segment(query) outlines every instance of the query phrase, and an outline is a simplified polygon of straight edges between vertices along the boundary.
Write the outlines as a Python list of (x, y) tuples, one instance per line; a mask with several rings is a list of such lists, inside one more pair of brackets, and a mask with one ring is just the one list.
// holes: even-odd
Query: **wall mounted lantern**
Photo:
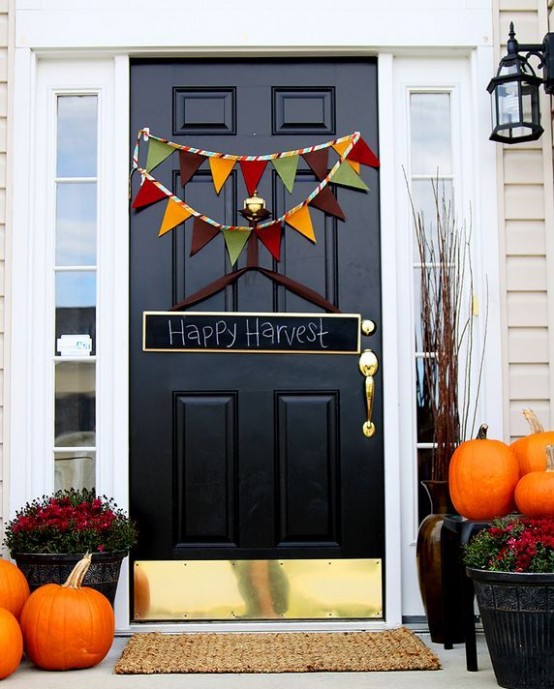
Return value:
[[(507, 54), (501, 59), (497, 74), (490, 82), (487, 89), (492, 99), (492, 120), (493, 128), (490, 139), (501, 143), (512, 144), (539, 139), (544, 131), (540, 123), (539, 86), (543, 83), (546, 94), (554, 93), (554, 33), (546, 33), (542, 44), (519, 44), (515, 37), (514, 24), (510, 23), (509, 39), (507, 43)], [(538, 68), (543, 70), (543, 78), (538, 77), (528, 60), (532, 56), (539, 59)], [(520, 51), (526, 55), (520, 55)]]

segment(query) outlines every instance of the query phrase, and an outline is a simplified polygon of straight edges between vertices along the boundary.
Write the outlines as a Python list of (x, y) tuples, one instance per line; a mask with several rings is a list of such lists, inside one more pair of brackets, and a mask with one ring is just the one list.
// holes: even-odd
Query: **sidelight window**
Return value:
[(54, 367), (54, 444), (55, 488), (93, 488), (95, 484), (96, 442), (96, 335), (97, 199), (98, 97), (94, 94), (65, 94), (57, 96), (56, 119), (57, 128), (55, 162), (55, 245), (54, 249), (55, 335), (53, 345)]
[[(437, 209), (434, 188), (437, 194), (439, 203), (452, 201), (456, 182), (454, 174), (451, 117), (452, 99), (451, 92), (447, 90), (411, 91), (409, 98), (410, 128), (410, 187), (415, 210), (422, 218), (429, 242), (433, 242), (433, 230), (436, 226)], [(428, 387), (424, 371), (424, 361), (435, 358), (435, 352), (427, 351), (421, 335), (421, 271), (437, 268), (436, 264), (421, 262), (417, 239), (414, 231), (413, 248), (414, 311), (415, 363), (417, 434), (418, 484), (423, 480), (431, 478), (431, 461), (434, 445), (434, 432)], [(429, 510), (429, 500), (420, 489), (418, 507), (420, 520)]]

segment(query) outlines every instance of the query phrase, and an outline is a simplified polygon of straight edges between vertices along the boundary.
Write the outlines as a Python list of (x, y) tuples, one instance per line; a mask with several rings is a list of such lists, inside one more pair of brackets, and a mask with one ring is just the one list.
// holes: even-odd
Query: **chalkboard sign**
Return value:
[(219, 313), (171, 312), (143, 312), (143, 350), (149, 352), (181, 351), (186, 352), (242, 352), (265, 353), (346, 353), (355, 354), (360, 352), (360, 326), (361, 318), (359, 314), (325, 314), (243, 313), (229, 312)]

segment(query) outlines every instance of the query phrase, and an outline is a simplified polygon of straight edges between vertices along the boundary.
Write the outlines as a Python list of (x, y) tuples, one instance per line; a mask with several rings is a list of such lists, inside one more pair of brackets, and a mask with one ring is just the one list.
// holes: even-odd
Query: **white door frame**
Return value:
[[(222, 43), (186, 50), (173, 47), (198, 36), (183, 37), (182, 28), (195, 25), (190, 16), (164, 26), (164, 35), (152, 34), (152, 25), (145, 17), (139, 26), (139, 1), (114, 11), (111, 23), (107, 18), (113, 3), (100, 1), (94, 11), (84, 1), (82, 12), (89, 11), (86, 22), (75, 6), (65, 13), (42, 11), (30, 0), (26, 1), (17, 17), (9, 178), (13, 192), (7, 248), (6, 376), (5, 461), (8, 468), (9, 492), (4, 501), (4, 517), (9, 517), (23, 502), (52, 489), (51, 434), (53, 411), (50, 347), (52, 336), (48, 315), (52, 296), (47, 273), (49, 228), (43, 225), (48, 213), (48, 194), (40, 185), (48, 162), (47, 121), (41, 122), (42, 108), (47, 106), (49, 93), (59, 87), (96, 88), (102, 93), (105, 130), (101, 145), (105, 158), (100, 172), (104, 181), (100, 210), (101, 226), (98, 249), (98, 319), (99, 343), (97, 371), (98, 425), (97, 453), (98, 491), (113, 496), (120, 507), (128, 507), (128, 261), (129, 62), (130, 46), (142, 45), (141, 53), (171, 56), (279, 55), (377, 55), (379, 70), (381, 224), (383, 280), (383, 375), (387, 377), (384, 395), (386, 540), (386, 623), (323, 623), (309, 627), (367, 628), (402, 624), (403, 597), (414, 595), (405, 586), (414, 569), (406, 559), (406, 540), (413, 537), (413, 412), (407, 411), (413, 398), (409, 368), (412, 336), (401, 329), (407, 288), (397, 266), (406, 242), (405, 201), (399, 182), (403, 158), (395, 143), (405, 136), (396, 116), (397, 54), (420, 56), (423, 44), (434, 55), (436, 35), (442, 36), (441, 55), (450, 54), (452, 45), (460, 48), (461, 59), (470, 62), (469, 89), (471, 108), (472, 158), (477, 166), (474, 185), (483, 201), (477, 210), (479, 227), (496, 227), (495, 157), (485, 149), (488, 99), (481, 92), (483, 77), (493, 69), (491, 41), (486, 35), (488, 2), (478, 0), (476, 12), (466, 12), (466, 3), (455, 2), (444, 12), (444, 2), (426, 2), (422, 10), (409, 2), (404, 9), (414, 21), (398, 23), (398, 11), (379, 9), (380, 25), (376, 29), (371, 0), (364, 21), (348, 23), (352, 31), (337, 42), (335, 26), (309, 35), (293, 30), (289, 45), (257, 47), (256, 37), (240, 38), (240, 22), (223, 7), (214, 40)], [(128, 572), (125, 566), (116, 602), (117, 630), (129, 629)], [(490, 233), (483, 241), (483, 259), (490, 283), (496, 286), (498, 247)], [(487, 384), (485, 405), (490, 425), (501, 433), (496, 384)], [(492, 342), (489, 380), (499, 382), (499, 342)], [(217, 30), (235, 38), (236, 46), (217, 38)], [(324, 50), (306, 44), (307, 40), (334, 47)], [(250, 623), (247, 628), (270, 628), (270, 623)], [(204, 624), (193, 624), (186, 629), (206, 629)], [(404, 591), (398, 572), (404, 571)], [(286, 626), (306, 628), (305, 622)], [(162, 9), (173, 5), (165, 0)]]

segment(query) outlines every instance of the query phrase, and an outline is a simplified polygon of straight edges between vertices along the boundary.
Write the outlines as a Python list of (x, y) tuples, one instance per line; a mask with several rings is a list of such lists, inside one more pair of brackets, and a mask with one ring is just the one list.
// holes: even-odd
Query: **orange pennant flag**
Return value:
[(304, 205), (299, 210), (294, 212), (285, 218), (286, 223), (315, 243), (316, 240), (314, 231), (308, 206)]
[(178, 225), (188, 219), (193, 213), (178, 202), (171, 196), (167, 205), (158, 236), (160, 237), (177, 226)]
[(209, 157), (209, 163), (216, 192), (218, 195), (234, 166), (236, 161), (232, 159), (213, 157)]
[[(341, 158), (343, 156), (344, 152), (351, 143), (351, 140), (347, 140), (333, 145), (333, 148), (339, 155)], [(359, 162), (353, 161), (347, 158), (348, 163), (359, 175), (361, 170)]]

